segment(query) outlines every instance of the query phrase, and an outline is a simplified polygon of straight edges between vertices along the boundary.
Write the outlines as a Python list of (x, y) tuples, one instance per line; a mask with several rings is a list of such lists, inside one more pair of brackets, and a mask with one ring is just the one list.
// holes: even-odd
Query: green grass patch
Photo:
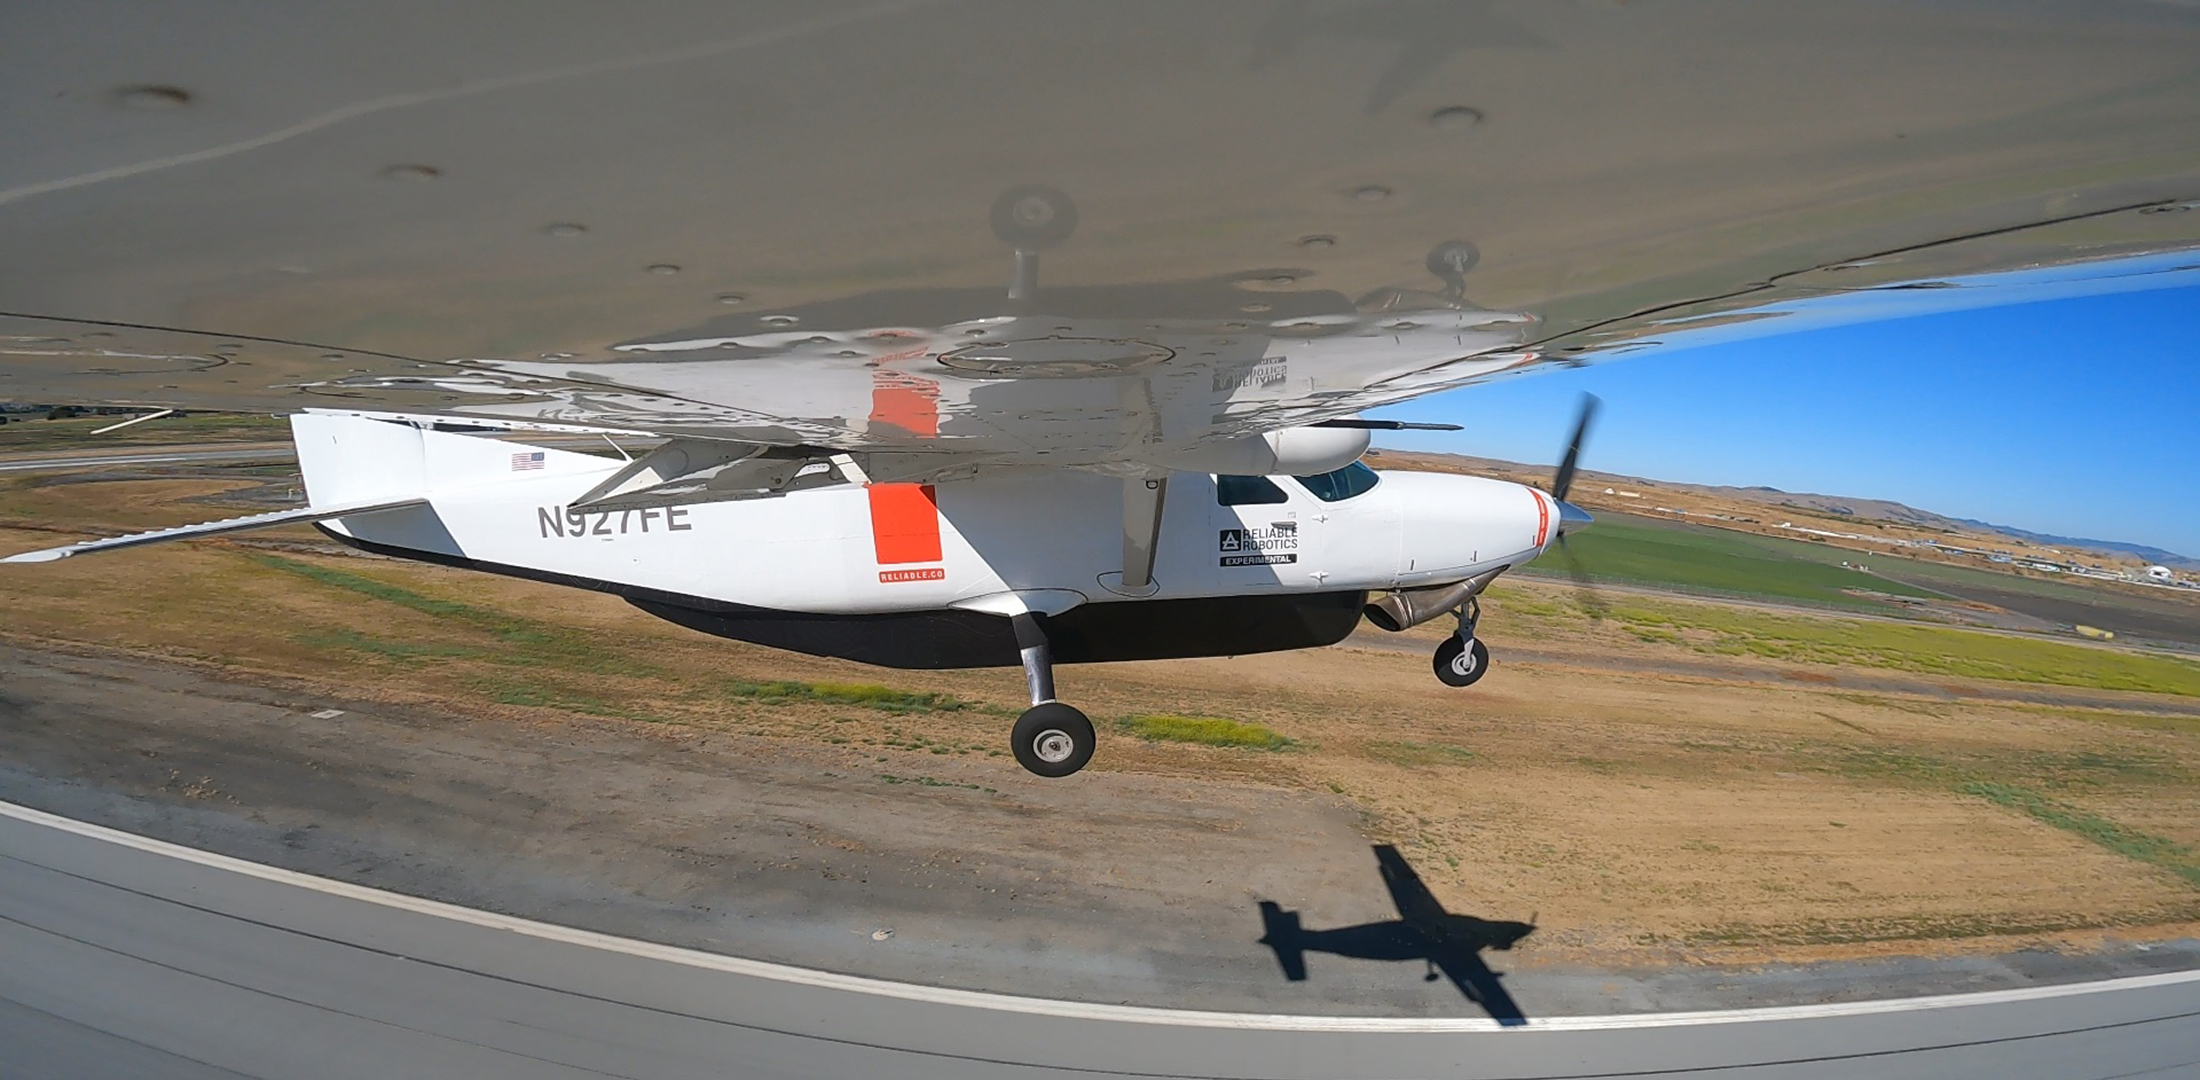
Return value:
[(570, 628), (515, 616), (490, 608), (429, 596), (377, 578), (270, 554), (254, 553), (248, 557), (260, 566), (290, 574), (327, 587), (406, 608), (490, 636), (504, 647), (480, 652), (482, 659), (509, 666), (542, 666), (593, 674), (664, 678), (666, 673), (659, 666), (638, 660), (610, 647), (597, 636)]
[[(1876, 558), (1865, 553), (1828, 550), (1824, 545), (1604, 512), (1595, 526), (1567, 538), (1584, 571), (1596, 579), (1719, 594), (1785, 600), (1856, 610), (1888, 611), (1887, 605), (1848, 593), (1848, 589), (1924, 598), (1935, 595), (1924, 588), (1893, 581), (1839, 565), (1844, 557), (1852, 562)], [(1541, 573), (1557, 573), (1557, 567), (1537, 568)]]
[(295, 575), (320, 584), (404, 607), (433, 617), (460, 620), (489, 631), (504, 639), (532, 643), (545, 637), (539, 624), (459, 602), (432, 598), (377, 579), (274, 555), (254, 554), (251, 559), (260, 565)]
[(1124, 719), (1121, 726), (1130, 733), (1151, 741), (1183, 742), (1209, 746), (1277, 750), (1287, 749), (1295, 742), (1264, 726), (1220, 717), (1167, 714), (1141, 714)]
[(945, 693), (904, 691), (876, 684), (824, 682), (774, 681), (758, 682), (731, 679), (719, 687), (727, 696), (774, 705), (796, 702), (808, 702), (849, 705), (899, 714), (963, 711), (975, 707), (972, 703)]
[(1957, 790), (2024, 813), (2047, 825), (2069, 832), (2119, 855), (2168, 870), (2193, 885), (2200, 886), (2200, 862), (2191, 846), (2123, 826), (2111, 820), (2055, 801), (2023, 787), (1990, 781), (1972, 781), (1962, 784)]
[(1756, 656), (1779, 661), (1890, 669), (1935, 675), (2104, 689), (2200, 696), (2200, 663), (2160, 654), (2122, 651), (2026, 637), (1879, 620), (1850, 620), (1789, 615), (1708, 605), (1631, 602), (1612, 605), (1608, 617), (1628, 629), (1647, 627), (1678, 634), (1696, 651), (1715, 655)]
[(1406, 741), (1375, 741), (1367, 744), (1365, 752), (1368, 757), (1393, 764), (1415, 768), (1471, 764), (1476, 758), (1472, 751), (1457, 746)]

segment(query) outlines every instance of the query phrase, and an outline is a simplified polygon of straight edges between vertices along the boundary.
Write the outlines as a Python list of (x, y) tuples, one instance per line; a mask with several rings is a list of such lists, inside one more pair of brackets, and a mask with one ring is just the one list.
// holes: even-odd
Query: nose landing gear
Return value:
[(1433, 659), (1433, 669), (1438, 679), (1447, 686), (1464, 687), (1474, 684), (1487, 672), (1490, 662), (1487, 647), (1475, 637), (1474, 631), (1479, 618), (1479, 598), (1470, 596), (1457, 612), (1458, 626), (1455, 634), (1436, 647)]
[(1011, 618), (1033, 705), (1017, 719), (1011, 730), (1011, 749), (1018, 763), (1033, 774), (1053, 778), (1064, 777), (1080, 771), (1090, 760), (1096, 747), (1096, 733), (1089, 719), (1078, 709), (1054, 699), (1051, 651), (1043, 627), (1033, 614), (1017, 614)]

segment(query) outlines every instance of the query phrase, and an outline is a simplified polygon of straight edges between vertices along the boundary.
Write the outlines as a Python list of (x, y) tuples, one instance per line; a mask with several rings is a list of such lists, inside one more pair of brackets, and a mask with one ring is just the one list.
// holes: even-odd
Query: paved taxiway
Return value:
[(296, 452), (289, 446), (275, 447), (233, 447), (205, 450), (188, 450), (137, 452), (114, 452), (64, 457), (34, 457), (0, 462), (0, 472), (45, 471), (130, 465), (162, 465), (292, 459)]
[(13, 1077), (778, 1076), (994, 1077), (1053, 1073), (1222, 1077), (1436, 1076), (1549, 1077), (1718, 1075), (1733, 1078), (1913, 1077), (2092, 1078), (2195, 1075), (2200, 1068), (2200, 972), (1932, 999), (1715, 1013), (1555, 1018), (1508, 1030), (1482, 1019), (1417, 1020), (1172, 1012), (940, 990), (788, 968), (559, 928), (276, 870), (0, 804), (0, 1075)]

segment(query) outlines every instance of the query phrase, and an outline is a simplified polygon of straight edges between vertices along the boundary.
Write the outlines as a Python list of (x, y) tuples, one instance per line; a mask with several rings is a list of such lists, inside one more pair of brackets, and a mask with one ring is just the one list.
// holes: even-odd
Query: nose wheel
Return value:
[(1479, 597), (1469, 597), (1456, 613), (1458, 622), (1455, 634), (1439, 645), (1433, 657), (1433, 669), (1439, 680), (1450, 687), (1465, 687), (1474, 684), (1485, 674), (1489, 666), (1488, 648), (1474, 635), (1479, 618)]
[(1481, 641), (1462, 642), (1457, 636), (1447, 639), (1436, 649), (1433, 660), (1434, 673), (1442, 683), (1454, 687), (1467, 687), (1478, 681), (1489, 667), (1489, 656), (1487, 648)]

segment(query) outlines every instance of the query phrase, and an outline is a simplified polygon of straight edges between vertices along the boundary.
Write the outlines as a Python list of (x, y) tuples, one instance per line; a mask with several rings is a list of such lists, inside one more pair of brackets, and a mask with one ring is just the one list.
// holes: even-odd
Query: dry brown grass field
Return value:
[[(1441, 631), (1419, 630), (1414, 650), (1374, 645), (1250, 657), (1064, 668), (1060, 689), (1104, 730), (1093, 768), (1215, 783), (1218, 800), (1240, 783), (1284, 788), (1355, 807), (1369, 839), (1397, 842), (1452, 909), (1543, 921), (1545, 955), (1790, 959), (2186, 935), (2200, 919), (2200, 664), (2079, 644), (2037, 643), (2070, 654), (1980, 653), (2018, 683), (2042, 688), (2038, 702), (1992, 702), (1964, 692), (1986, 676), (1906, 662), (1938, 638), (1806, 648), (1757, 644), (1832, 640), (1860, 623), (1837, 616), (1770, 616), (1692, 599), (1641, 601), (1595, 618), (1564, 587), (1521, 581), (1492, 594), (1483, 626), (1498, 663), (1478, 687), (1451, 691), (1431, 678), (1425, 651)], [(895, 672), (710, 639), (655, 620), (609, 596), (347, 553), (303, 529), (0, 570), (0, 634), (21, 645), (121, 650), (371, 701), (441, 706), (511, 725), (579, 720), (620, 738), (677, 740), (715, 731), (822, 747), (855, 771), (917, 783), (1025, 783), (1002, 744), (1022, 699), (1015, 671)], [(182, 480), (53, 485), (0, 479), (0, 553), (51, 545), (68, 537), (220, 516), (184, 499), (218, 494), (238, 481)], [(1857, 662), (1918, 680), (1916, 692), (1861, 693), (1826, 684)], [(1097, 836), (1096, 861), (1135, 856), (1136, 836)], [(2085, 685), (2113, 708), (2059, 703), (2050, 690)], [(1679, 669), (1708, 655), (1731, 669), (1717, 678)], [(2139, 681), (2087, 683), (2089, 665)]]

